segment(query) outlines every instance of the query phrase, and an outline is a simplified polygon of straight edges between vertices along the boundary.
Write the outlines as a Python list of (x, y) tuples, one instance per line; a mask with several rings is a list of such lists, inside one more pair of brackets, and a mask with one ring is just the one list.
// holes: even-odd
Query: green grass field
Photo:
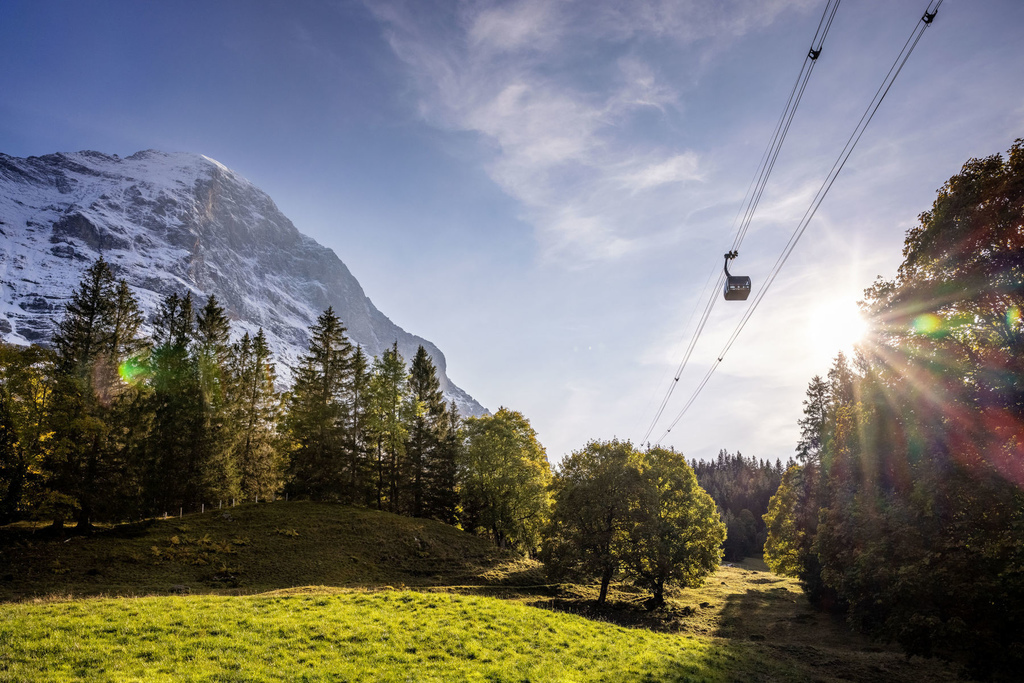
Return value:
[(722, 681), (759, 670), (784, 675), (786, 667), (750, 661), (750, 655), (733, 653), (726, 643), (626, 628), (483, 597), (391, 591), (386, 592), (252, 597), (201, 596), (95, 600), (0, 606), (0, 646), (5, 652), (2, 674), (8, 680), (139, 680), (266, 681), (318, 680), (347, 681)]
[(624, 585), (613, 586), (607, 606), (595, 607), (596, 586), (546, 583), (539, 563), (503, 554), (485, 541), (441, 524), (337, 505), (306, 503), (272, 503), (110, 529), (90, 536), (59, 537), (28, 526), (0, 529), (0, 681), (145, 680), (272, 681), (283, 680), (383, 681), (954, 681), (955, 675), (935, 661), (907, 660), (897, 651), (852, 635), (841, 621), (812, 610), (795, 581), (773, 575), (758, 560), (723, 566), (701, 588), (670, 591), (666, 608), (651, 612), (642, 607), (646, 594)]

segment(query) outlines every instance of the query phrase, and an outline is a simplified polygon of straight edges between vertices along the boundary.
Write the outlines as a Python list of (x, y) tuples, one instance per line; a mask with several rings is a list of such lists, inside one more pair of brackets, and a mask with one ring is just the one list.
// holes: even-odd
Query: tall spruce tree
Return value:
[(346, 399), (351, 385), (352, 346), (346, 335), (346, 329), (330, 306), (310, 328), (309, 351), (300, 361), (292, 391), (288, 400), (287, 431), (292, 442), (289, 472), (291, 490), (296, 494), (322, 500), (346, 499), (347, 493), (342, 472), (346, 441), (348, 406)]
[(420, 345), (410, 367), (409, 384), (410, 398), (415, 404), (408, 430), (409, 435), (406, 449), (409, 466), (410, 514), (415, 517), (425, 516), (425, 502), (436, 497), (432, 490), (434, 483), (434, 466), (439, 454), (445, 407), (435, 367), (424, 347)]
[[(139, 327), (141, 319), (137, 304), (125, 282), (117, 283), (109, 266), (101, 257), (86, 272), (80, 285), (67, 304), (64, 317), (58, 325), (53, 341), (56, 352), (56, 384), (54, 394), (53, 428), (58, 436), (45, 464), (51, 476), (51, 489), (77, 500), (79, 526), (88, 527), (97, 513), (108, 518), (123, 512), (121, 483), (132, 470), (121, 431), (114, 424), (124, 419), (124, 404), (133, 398), (133, 388), (119, 376), (118, 368), (128, 354), (140, 349)], [(99, 510), (100, 504), (106, 504), (107, 510)]]
[(350, 368), (349, 404), (348, 423), (346, 427), (346, 459), (345, 470), (348, 492), (345, 499), (349, 502), (372, 505), (373, 496), (369, 481), (371, 474), (371, 467), (369, 461), (369, 440), (368, 431), (370, 403), (370, 383), (371, 375), (369, 362), (360, 345), (357, 345), (352, 356)]
[(376, 508), (396, 512), (405, 512), (409, 508), (402, 499), (410, 476), (406, 462), (406, 446), (408, 439), (408, 428), (415, 411), (415, 400), (409, 391), (407, 371), (404, 360), (398, 350), (396, 342), (391, 349), (385, 350), (380, 358), (375, 359), (369, 387), (370, 393), (369, 430), (373, 439), (375, 457), (374, 490)]
[(281, 417), (281, 400), (274, 386), (276, 375), (271, 353), (261, 328), (254, 338), (245, 333), (241, 339), (231, 346), (228, 365), (230, 381), (226, 387), (228, 415), (235, 434), (230, 455), (233, 468), (238, 474), (240, 495), (248, 499), (256, 496), (267, 498), (277, 493), (283, 485), (284, 463), (278, 431), (278, 423)]
[(800, 439), (797, 445), (797, 454), (800, 461), (814, 463), (818, 461), (824, 440), (830, 403), (829, 386), (819, 375), (814, 375), (807, 389), (803, 412), (805, 416), (799, 420), (800, 434)]
[(460, 493), (458, 464), (461, 460), (464, 443), (461, 418), (457, 408), (453, 402), (446, 407), (439, 421), (438, 430), (438, 442), (428, 466), (429, 484), (426, 492), (424, 516), (433, 518), (453, 526), (459, 522), (460, 504)]
[(206, 458), (209, 452), (207, 446), (208, 407), (205, 401), (198, 363), (190, 350), (195, 337), (195, 316), (191, 292), (182, 297), (173, 292), (163, 302), (154, 324), (155, 347), (151, 357), (151, 367), (153, 426), (152, 435), (147, 444), (149, 465), (148, 490), (158, 509), (177, 506), (190, 506), (207, 500), (210, 492)]
[(237, 435), (237, 425), (230, 418), (230, 410), (226, 388), (231, 379), (228, 374), (230, 324), (223, 308), (212, 293), (203, 308), (196, 317), (195, 338), (192, 351), (197, 367), (203, 404), (202, 413), (202, 458), (205, 463), (206, 488), (212, 497), (223, 499), (234, 498), (239, 492), (239, 473), (231, 455)]

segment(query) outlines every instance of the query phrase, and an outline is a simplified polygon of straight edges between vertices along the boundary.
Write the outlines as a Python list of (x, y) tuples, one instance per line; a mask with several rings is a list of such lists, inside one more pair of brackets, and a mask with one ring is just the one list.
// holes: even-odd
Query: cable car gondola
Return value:
[(729, 273), (728, 268), (728, 262), (738, 256), (738, 251), (731, 251), (725, 254), (725, 270), (726, 280), (724, 288), (724, 296), (725, 300), (746, 300), (751, 290), (751, 281), (749, 276), (734, 276)]

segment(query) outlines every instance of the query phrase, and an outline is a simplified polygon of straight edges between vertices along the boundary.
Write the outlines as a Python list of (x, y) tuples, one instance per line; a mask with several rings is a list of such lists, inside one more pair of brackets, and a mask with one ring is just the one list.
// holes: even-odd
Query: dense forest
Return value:
[[(191, 294), (167, 296), (152, 323), (152, 336), (142, 336), (142, 312), (125, 281), (116, 281), (108, 264), (100, 259), (88, 269), (54, 334), (50, 348), (0, 345), (0, 524), (27, 518), (52, 519), (56, 527), (73, 518), (79, 527), (186, 511), (242, 499), (255, 501), (282, 496), (349, 503), (486, 530), (500, 543), (532, 548), (546, 515), (550, 470), (546, 456), (526, 418), (505, 408), (492, 415), (464, 420), (443, 401), (433, 362), (421, 346), (408, 366), (395, 347), (372, 359), (349, 341), (345, 327), (330, 308), (310, 328), (308, 352), (300, 359), (291, 388), (282, 394), (276, 387), (275, 365), (262, 331), (230, 342), (230, 321), (214, 295), (198, 310)], [(501, 485), (515, 480), (521, 499), (511, 504)]]
[(731, 454), (722, 449), (716, 459), (705, 461), (693, 460), (691, 464), (701, 487), (709, 493), (720, 511), (728, 532), (723, 547), (725, 560), (736, 561), (761, 554), (767, 537), (767, 530), (763, 517), (767, 511), (771, 497), (777, 492), (785, 468), (779, 458), (774, 464), (763, 459), (745, 458), (741, 453)]
[(894, 281), (878, 281), (867, 292), (863, 306), (873, 330), (853, 360), (838, 355), (826, 378), (813, 377), (807, 390), (798, 451), (800, 464), (787, 470), (765, 518), (768, 525), (767, 562), (775, 571), (799, 577), (811, 598), (824, 607), (846, 612), (851, 625), (876, 637), (897, 640), (909, 654), (938, 655), (967, 662), (977, 676), (1018, 677), (1024, 662), (1024, 329), (1024, 140), (1017, 140), (1007, 155), (971, 160), (941, 188), (932, 207), (907, 234), (901, 266)]
[[(443, 400), (434, 365), (422, 346), (408, 365), (395, 346), (372, 359), (348, 338), (343, 322), (328, 308), (310, 328), (307, 353), (300, 358), (289, 390), (278, 391), (274, 361), (262, 331), (231, 341), (229, 319), (213, 294), (200, 309), (189, 293), (167, 295), (153, 320), (151, 336), (142, 335), (142, 314), (129, 286), (101, 259), (92, 265), (71, 297), (49, 347), (0, 345), (0, 524), (23, 519), (51, 520), (56, 528), (73, 519), (83, 531), (100, 522), (119, 522), (283, 496), (364, 506), (415, 517), (433, 518), (491, 538), (498, 546), (532, 554), (544, 547), (555, 573), (584, 567), (572, 559), (594, 552), (587, 533), (573, 527), (580, 488), (607, 483), (601, 468), (584, 471), (576, 467), (587, 452), (606, 448), (594, 442), (554, 472), (527, 418), (504, 407), (492, 415), (464, 419)], [(629, 444), (610, 443), (607, 449), (627, 449), (631, 485), (613, 519), (615, 546), (606, 549), (603, 596), (612, 575), (651, 590), (653, 604), (662, 604), (666, 583), (696, 585), (718, 565), (726, 527), (682, 455), (666, 449), (633, 450)], [(739, 492), (717, 477), (719, 491)], [(757, 508), (741, 493), (735, 504)]]

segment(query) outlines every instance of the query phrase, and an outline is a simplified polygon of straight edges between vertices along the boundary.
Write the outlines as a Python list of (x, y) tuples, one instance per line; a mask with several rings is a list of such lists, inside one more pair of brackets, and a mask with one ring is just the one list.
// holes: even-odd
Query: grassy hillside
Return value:
[[(226, 511), (115, 528), (89, 536), (50, 537), (48, 530), (20, 527), (0, 529), (0, 601), (0, 659), (0, 680), (260, 680), (719, 681), (954, 681), (956, 676), (936, 661), (908, 660), (899, 652), (852, 634), (840, 620), (812, 609), (795, 581), (773, 575), (758, 561), (723, 566), (701, 588), (669, 591), (665, 608), (651, 613), (642, 606), (648, 595), (624, 585), (614, 585), (607, 606), (596, 608), (597, 586), (569, 584), (547, 585), (539, 564), (500, 553), (489, 543), (442, 524), (338, 505), (293, 502), (242, 506)], [(85, 596), (151, 596), (116, 599)]]
[(509, 558), (486, 541), (433, 521), (408, 518), (376, 511), (322, 503), (284, 502), (254, 505), (123, 526), (86, 536), (52, 537), (48, 529), (8, 527), (0, 532), (0, 601), (50, 595), (146, 595), (184, 592), (233, 594), (258, 592), (303, 585), (357, 586), (420, 586), (480, 583), (484, 573), (498, 571)]

